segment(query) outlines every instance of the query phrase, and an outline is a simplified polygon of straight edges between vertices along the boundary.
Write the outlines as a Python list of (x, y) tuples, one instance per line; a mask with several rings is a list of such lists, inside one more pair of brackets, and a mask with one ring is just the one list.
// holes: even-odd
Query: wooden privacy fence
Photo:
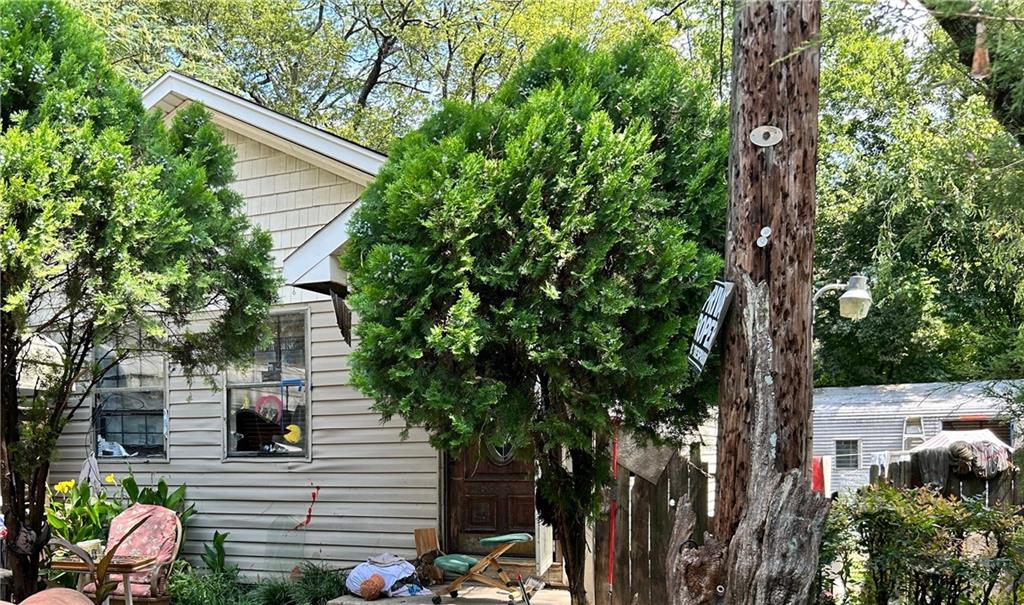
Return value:
[(613, 593), (608, 591), (609, 545), (609, 523), (606, 516), (595, 524), (594, 539), (595, 605), (663, 605), (669, 602), (666, 579), (666, 562), (676, 508), (674, 504), (687, 497), (697, 516), (696, 540), (701, 541), (709, 522), (707, 506), (708, 496), (708, 465), (700, 462), (699, 446), (695, 444), (690, 448), (689, 459), (679, 452), (674, 456), (656, 485), (621, 468), (614, 489), (617, 493), (618, 505), (613, 573)]
[[(960, 477), (949, 469), (941, 492), (945, 497), (964, 498), (983, 496), (990, 507), (1004, 504), (1017, 505), (1024, 503), (1024, 498), (1021, 494), (1021, 469), (1024, 465), (1024, 447), (1015, 451), (1012, 458), (1014, 466), (989, 479), (984, 479), (973, 475)], [(915, 488), (923, 486), (919, 454), (911, 454), (910, 459), (891, 463), (886, 467), (875, 465), (870, 466), (870, 482), (874, 485), (884, 481), (896, 487)]]

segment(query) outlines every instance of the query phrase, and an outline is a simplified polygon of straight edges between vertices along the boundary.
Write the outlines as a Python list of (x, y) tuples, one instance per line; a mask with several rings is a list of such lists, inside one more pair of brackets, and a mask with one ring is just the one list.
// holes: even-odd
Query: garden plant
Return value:
[[(821, 550), (819, 603), (871, 605), (898, 603), (909, 605), (988, 605), (1016, 603), (1024, 597), (1024, 519), (1010, 506), (988, 507), (983, 496), (959, 500), (943, 497), (926, 488), (909, 489), (883, 485), (872, 485), (841, 498), (831, 509)], [(834, 597), (833, 588), (837, 582), (845, 588), (845, 598)]]

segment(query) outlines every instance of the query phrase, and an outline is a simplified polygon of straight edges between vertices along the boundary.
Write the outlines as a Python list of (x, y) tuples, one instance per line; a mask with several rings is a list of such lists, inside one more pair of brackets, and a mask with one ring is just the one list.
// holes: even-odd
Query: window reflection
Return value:
[(93, 420), (95, 430), (97, 455), (101, 457), (164, 457), (166, 449), (166, 401), (165, 397), (166, 367), (164, 357), (156, 352), (140, 350), (138, 337), (129, 336), (109, 345), (97, 346), (94, 351), (94, 362), (101, 376), (95, 390)]
[(228, 436), (228, 456), (305, 456), (308, 452), (306, 361), (306, 316), (303, 312), (273, 315), (270, 319), (272, 339), (265, 348), (255, 351), (251, 367), (229, 371), (227, 428)]

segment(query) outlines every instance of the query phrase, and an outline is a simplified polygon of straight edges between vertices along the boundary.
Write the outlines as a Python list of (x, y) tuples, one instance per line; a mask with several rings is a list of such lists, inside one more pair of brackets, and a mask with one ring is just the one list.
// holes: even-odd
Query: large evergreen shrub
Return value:
[(354, 354), (353, 380), (385, 417), (397, 415), (429, 431), (433, 445), (456, 453), (474, 444), (511, 442), (520, 458), (534, 460), (538, 469), (538, 508), (560, 538), (576, 603), (581, 602), (585, 528), (609, 474), (608, 442), (619, 420), (623, 431), (644, 437), (675, 438), (702, 419), (712, 390), (693, 384), (685, 359), (699, 309), (721, 268), (722, 222), (726, 201), (727, 134), (723, 109), (671, 48), (643, 38), (604, 52), (562, 39), (547, 45), (482, 105), (451, 103), (394, 146), (388, 162), (362, 198), (343, 265), (349, 270), (361, 342)]

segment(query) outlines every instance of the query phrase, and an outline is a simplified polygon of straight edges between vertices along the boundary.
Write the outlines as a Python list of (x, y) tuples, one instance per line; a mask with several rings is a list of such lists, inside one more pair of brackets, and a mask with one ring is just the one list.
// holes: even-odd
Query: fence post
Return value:
[[(678, 453), (670, 462), (668, 468), (670, 500), (674, 502), (677, 507), (682, 499), (686, 495), (688, 488), (689, 469), (685, 461)], [(671, 510), (671, 515), (674, 519), (675, 512)]]
[(616, 520), (615, 561), (613, 594), (611, 600), (612, 605), (630, 605), (630, 506), (631, 502), (630, 493), (630, 473), (623, 468), (619, 468), (616, 488), (618, 495), (618, 514)]
[(1000, 507), (1011, 503), (1013, 486), (1014, 473), (1009, 468), (988, 481), (988, 505), (994, 507)]
[(908, 487), (916, 488), (923, 486), (923, 482), (920, 467), (920, 461), (919, 454), (915, 453), (910, 455), (908, 482)]
[(708, 508), (707, 504), (708, 496), (708, 465), (700, 461), (700, 443), (693, 443), (690, 448), (690, 459), (688, 483), (689, 500), (697, 522), (694, 527), (694, 540), (699, 544), (704, 544), (704, 535), (708, 528)]
[(641, 476), (636, 476), (633, 483), (630, 507), (630, 531), (629, 535), (630, 549), (630, 603), (641, 605), (651, 604), (652, 583), (651, 554), (649, 543), (651, 528), (651, 502), (654, 490), (654, 486)]
[(667, 556), (672, 527), (674, 520), (668, 504), (669, 498), (669, 478), (670, 472), (666, 469), (661, 476), (653, 491), (651, 513), (651, 605), (668, 603), (667, 570)]
[[(618, 486), (612, 485), (605, 488), (601, 511), (601, 515), (595, 520), (593, 536), (594, 544), (593, 558), (594, 576), (594, 605), (610, 605), (608, 591), (607, 578), (609, 562), (609, 538), (610, 526), (609, 521), (610, 503), (612, 492)], [(599, 439), (597, 445), (599, 449), (612, 447), (607, 439)]]

